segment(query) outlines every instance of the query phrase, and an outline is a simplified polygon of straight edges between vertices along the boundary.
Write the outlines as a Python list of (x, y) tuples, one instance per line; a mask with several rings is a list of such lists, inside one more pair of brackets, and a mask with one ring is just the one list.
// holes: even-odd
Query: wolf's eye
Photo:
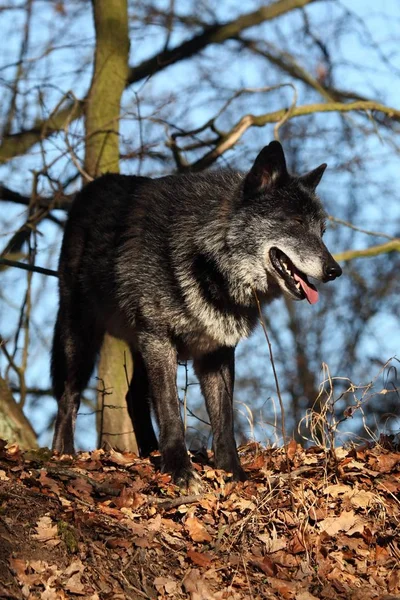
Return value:
[(321, 232), (321, 236), (323, 236), (326, 232), (326, 227), (322, 227)]
[(295, 217), (293, 218), (294, 222), (295, 222), (300, 225), (303, 225), (304, 223), (303, 219), (300, 217)]

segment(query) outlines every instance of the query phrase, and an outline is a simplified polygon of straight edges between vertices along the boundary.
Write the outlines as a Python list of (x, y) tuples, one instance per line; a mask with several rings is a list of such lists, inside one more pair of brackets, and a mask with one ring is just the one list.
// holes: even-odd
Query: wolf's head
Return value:
[(242, 184), (241, 195), (233, 225), (229, 234), (229, 244), (240, 264), (241, 278), (246, 278), (247, 283), (262, 291), (266, 291), (274, 281), (286, 295), (297, 300), (306, 299), (312, 304), (318, 301), (318, 293), (314, 285), (308, 281), (308, 277), (325, 282), (333, 280), (341, 275), (342, 269), (333, 258), (322, 240), (325, 228), (326, 214), (315, 192), (326, 167), (325, 163), (303, 176), (293, 176), (287, 171), (284, 153), (280, 142), (273, 141), (261, 151), (249, 173), (245, 177)]

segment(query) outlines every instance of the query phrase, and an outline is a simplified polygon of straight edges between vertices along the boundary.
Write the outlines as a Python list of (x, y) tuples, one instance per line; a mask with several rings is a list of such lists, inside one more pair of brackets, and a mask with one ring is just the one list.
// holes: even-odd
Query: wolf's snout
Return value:
[(342, 275), (342, 269), (339, 264), (334, 261), (325, 266), (324, 271), (324, 282), (331, 281)]

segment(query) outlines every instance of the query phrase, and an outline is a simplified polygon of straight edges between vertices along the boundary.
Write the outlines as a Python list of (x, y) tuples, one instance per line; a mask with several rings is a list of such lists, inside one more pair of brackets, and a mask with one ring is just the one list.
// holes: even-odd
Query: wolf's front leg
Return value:
[(154, 335), (142, 332), (139, 339), (140, 349), (147, 371), (151, 401), (155, 412), (159, 427), (159, 447), (162, 458), (163, 470), (172, 474), (174, 482), (181, 487), (190, 489), (195, 494), (199, 489), (199, 482), (194, 472), (186, 449), (184, 429), (180, 411), (176, 379), (177, 373), (177, 352), (169, 339), (160, 338)]
[(225, 347), (194, 361), (194, 368), (199, 379), (210, 419), (213, 433), (213, 446), (216, 466), (232, 473), (235, 480), (245, 481), (246, 476), (240, 464), (234, 437), (233, 402), (234, 374), (234, 348)]

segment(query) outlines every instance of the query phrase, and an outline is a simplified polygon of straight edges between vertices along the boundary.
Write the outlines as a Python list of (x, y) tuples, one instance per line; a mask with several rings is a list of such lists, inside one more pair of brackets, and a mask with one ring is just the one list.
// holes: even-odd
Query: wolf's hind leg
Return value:
[(99, 350), (104, 333), (96, 329), (94, 322), (89, 319), (83, 323), (81, 319), (69, 316), (67, 311), (60, 308), (58, 315), (54, 333), (52, 353), (51, 371), (54, 393), (58, 402), (58, 409), (55, 426), (55, 431), (52, 448), (58, 452), (70, 454), (74, 453), (74, 434), (76, 418), (80, 403), (81, 393), (86, 386), (94, 367), (96, 356)]
[(235, 480), (245, 480), (246, 476), (240, 464), (234, 437), (233, 401), (234, 375), (234, 348), (225, 347), (204, 356), (194, 361), (194, 368), (202, 389), (211, 423), (213, 435), (213, 447), (216, 467), (232, 473)]
[(134, 368), (133, 374), (129, 389), (126, 396), (128, 411), (132, 422), (135, 435), (139, 450), (140, 456), (144, 457), (148, 456), (153, 451), (158, 449), (158, 444), (151, 418), (150, 395), (148, 378), (146, 368), (142, 356), (139, 352), (132, 351), (132, 355)]

